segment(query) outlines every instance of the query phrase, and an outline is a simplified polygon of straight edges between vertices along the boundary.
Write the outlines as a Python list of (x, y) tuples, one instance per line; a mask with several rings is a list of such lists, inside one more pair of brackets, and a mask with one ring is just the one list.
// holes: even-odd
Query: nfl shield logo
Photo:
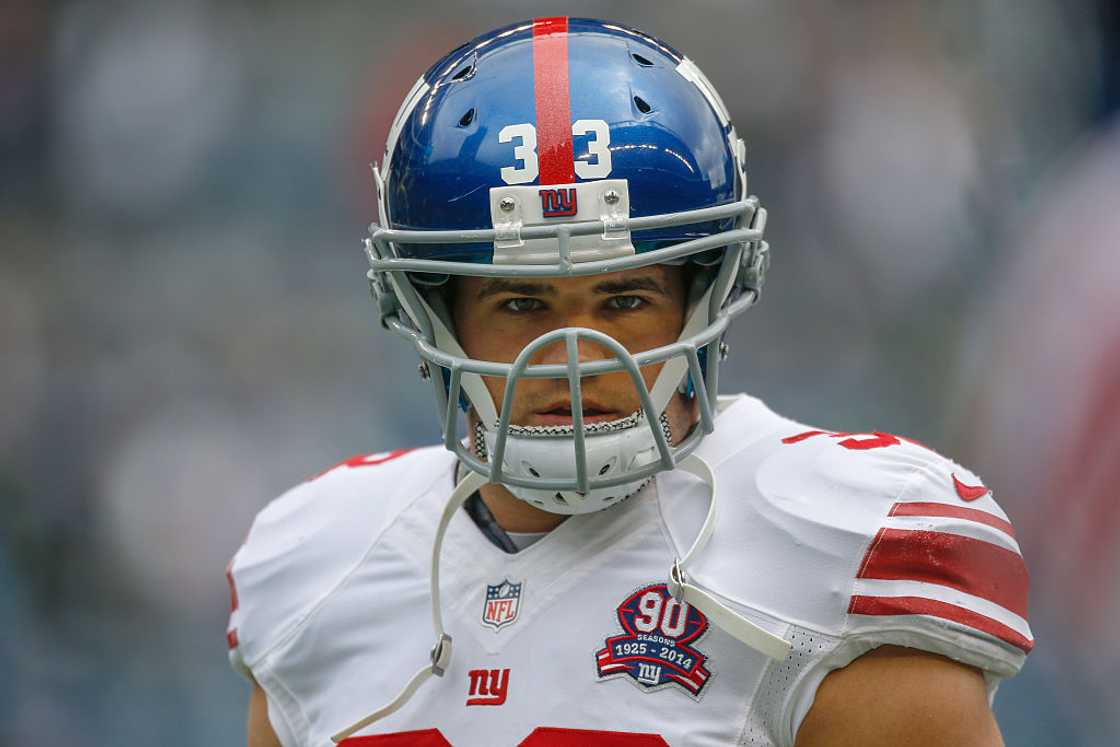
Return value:
[(495, 631), (505, 625), (513, 623), (517, 617), (521, 595), (522, 583), (513, 583), (507, 579), (496, 585), (487, 585), (486, 597), (484, 604), (482, 620), (484, 624), (493, 627)]

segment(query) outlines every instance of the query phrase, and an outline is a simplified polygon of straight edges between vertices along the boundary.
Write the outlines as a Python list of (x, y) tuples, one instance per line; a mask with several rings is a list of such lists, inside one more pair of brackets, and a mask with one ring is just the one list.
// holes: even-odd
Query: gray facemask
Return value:
[[(564, 515), (605, 509), (634, 492), (657, 472), (675, 468), (713, 428), (722, 338), (731, 320), (757, 301), (769, 261), (768, 244), (762, 239), (767, 213), (752, 196), (727, 205), (635, 219), (613, 218), (607, 211), (596, 221), (540, 225), (520, 223), (469, 231), (404, 231), (373, 226), (365, 247), (370, 266), (368, 277), (385, 327), (408, 340), (421, 357), (421, 373), (431, 381), (442, 418), (444, 444), (467, 467), (537, 507)], [(545, 333), (525, 346), (512, 363), (475, 360), (463, 352), (444, 309), (433, 308), (418, 279), (444, 283), (449, 276), (536, 278), (584, 277), (666, 263), (682, 263), (715, 252), (716, 260), (704, 275), (707, 284), (693, 293), (679, 340), (653, 350), (630, 352), (608, 335), (588, 328), (561, 328)], [(518, 383), (529, 378), (565, 379), (570, 392), (572, 426), (549, 430), (523, 427), (509, 421)], [(580, 384), (582, 377), (626, 371), (640, 399), (639, 412), (609, 424), (585, 424)], [(532, 265), (512, 251), (504, 264), (486, 264), (401, 257), (396, 245), (494, 243), (495, 247), (518, 240), (533, 243)], [(630, 247), (629, 232), (733, 219), (730, 230), (638, 254)], [(672, 396), (680, 390), (697, 399), (700, 424), (674, 445), (662, 418)], [(461, 413), (472, 408), (481, 426), (485, 456), (471, 447)], [(566, 347), (565, 363), (528, 365), (534, 354), (560, 343)], [(484, 383), (482, 376), (505, 378), (505, 399), (498, 408)], [(623, 239), (627, 252), (613, 244), (601, 251), (585, 241), (578, 256), (573, 255), (572, 243), (581, 236), (608, 242)], [(605, 360), (579, 361), (580, 341), (592, 342), (607, 353)], [(652, 388), (641, 377), (641, 366), (664, 363)], [(516, 188), (492, 189), (495, 206), (510, 199)], [(580, 186), (604, 190), (594, 182)], [(623, 185), (605, 185), (617, 192)]]

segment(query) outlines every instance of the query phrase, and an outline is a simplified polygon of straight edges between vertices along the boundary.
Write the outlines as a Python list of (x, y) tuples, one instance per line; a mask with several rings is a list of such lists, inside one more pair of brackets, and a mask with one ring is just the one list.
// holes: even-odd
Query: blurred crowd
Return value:
[[(0, 745), (215, 745), (241, 742), (248, 688), (225, 666), (226, 565), (259, 508), (287, 487), (352, 454), (432, 442), (440, 436), (435, 411), (410, 349), (381, 331), (367, 293), (359, 241), (375, 212), (369, 173), (400, 100), (429, 63), (468, 37), (521, 18), (557, 12), (554, 3), (483, 0), (472, 3), (149, 2), (9, 0), (0, 9), (0, 670)], [(1015, 521), (1034, 581), (1030, 616), (1039, 643), (1023, 674), (1002, 687), (995, 707), (1009, 745), (1120, 744), (1120, 649), (1114, 624), (1120, 609), (1120, 259), (1120, 23), (1108, 0), (883, 0), (791, 3), (703, 0), (694, 3), (566, 2), (566, 13), (618, 19), (662, 37), (691, 56), (720, 90), (747, 145), (751, 186), (767, 207), (774, 260), (762, 304), (733, 326), (723, 390), (748, 390), (784, 413), (827, 428), (903, 432), (978, 470)]]

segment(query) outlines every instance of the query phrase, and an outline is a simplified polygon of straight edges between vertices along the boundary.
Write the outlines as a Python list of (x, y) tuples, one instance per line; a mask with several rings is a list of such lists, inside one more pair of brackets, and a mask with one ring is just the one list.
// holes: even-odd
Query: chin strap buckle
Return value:
[(770, 264), (769, 245), (767, 241), (748, 242), (742, 258), (741, 283), (745, 289), (760, 294), (764, 283), (766, 274)]
[(431, 669), (433, 674), (442, 677), (450, 663), (452, 651), (452, 637), (444, 632), (430, 652), (432, 664)]
[(685, 602), (684, 586), (686, 582), (685, 576), (680, 567), (680, 562), (679, 558), (674, 558), (669, 577), (667, 588), (672, 597), (679, 602)]

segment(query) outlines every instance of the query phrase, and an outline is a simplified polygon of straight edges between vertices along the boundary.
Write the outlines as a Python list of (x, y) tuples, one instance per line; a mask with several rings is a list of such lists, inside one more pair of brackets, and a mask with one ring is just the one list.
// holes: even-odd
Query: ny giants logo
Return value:
[(606, 647), (596, 653), (597, 672), (600, 680), (618, 676), (628, 677), (642, 689), (648, 691), (672, 685), (678, 686), (697, 699), (712, 673), (704, 666), (708, 657), (690, 645), (706, 632), (709, 624), (704, 614), (686, 603), (676, 600), (669, 593), (665, 583), (643, 587), (636, 591), (618, 606), (617, 615), (624, 634), (605, 639)]
[(577, 194), (575, 186), (565, 188), (539, 188), (539, 195), (541, 200), (542, 214), (545, 218), (572, 216), (576, 215), (578, 209), (577, 202)]
[(490, 706), (502, 705), (506, 700), (508, 689), (510, 668), (503, 669), (483, 669), (471, 670), (467, 673), (470, 679), (469, 696), (466, 702), (467, 706), (485, 705)]

